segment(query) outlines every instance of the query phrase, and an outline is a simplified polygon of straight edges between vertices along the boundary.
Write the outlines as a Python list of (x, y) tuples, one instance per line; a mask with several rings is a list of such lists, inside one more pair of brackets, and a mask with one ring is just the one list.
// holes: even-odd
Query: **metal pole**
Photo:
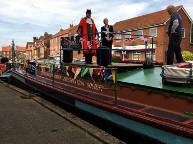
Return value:
[(54, 83), (55, 77), (54, 79), (55, 75), (55, 64), (51, 65), (53, 66), (53, 73), (52, 84), (54, 87)]
[(32, 60), (32, 50), (30, 50), (31, 55), (30, 60)]
[(61, 65), (61, 38), (60, 40), (60, 67)]
[(146, 40), (145, 43), (145, 61), (147, 57), (147, 46), (148, 42)]
[(115, 106), (117, 106), (117, 69), (115, 69)]
[(14, 66), (15, 60), (15, 52), (14, 48), (15, 48), (14, 40), (12, 40), (12, 65), (15, 70), (15, 64)]
[(152, 38), (152, 43), (151, 56), (151, 60), (153, 63), (153, 36)]

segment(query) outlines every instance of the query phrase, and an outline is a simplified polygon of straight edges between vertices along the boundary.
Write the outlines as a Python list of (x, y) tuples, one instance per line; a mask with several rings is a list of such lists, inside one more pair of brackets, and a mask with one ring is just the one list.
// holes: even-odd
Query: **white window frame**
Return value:
[(131, 38), (131, 36), (131, 32), (127, 32), (124, 34), (130, 34), (130, 35), (125, 35), (125, 38)]
[(121, 56), (120, 51), (115, 51), (115, 56)]
[[(121, 35), (120, 34), (116, 34), (116, 39), (120, 39), (121, 39)], [(120, 40), (116, 40), (116, 42), (120, 42)], [(119, 31), (118, 33), (120, 33)], [(119, 38), (118, 37), (119, 35)]]
[(183, 38), (185, 38), (185, 28), (182, 28), (184, 31), (183, 35), (184, 34), (182, 37)]
[[(142, 33), (139, 35), (144, 35), (143, 34), (143, 30), (137, 30), (136, 35), (138, 35), (138, 32), (141, 31)], [(137, 36), (139, 37), (141, 36)]]
[(155, 29), (156, 31), (156, 35), (152, 37), (157, 37), (157, 27), (152, 27), (154, 28), (150, 28), (149, 30), (149, 34), (151, 37), (151, 31), (150, 33), (151, 29)]
[[(133, 53), (132, 51), (132, 60), (141, 60), (141, 52), (134, 51)], [(138, 54), (139, 55), (138, 58), (134, 58), (136, 57), (133, 55)]]
[[(147, 51), (146, 54), (147, 58), (148, 56), (148, 54), (150, 59), (151, 57), (151, 51)], [(153, 61), (155, 61), (156, 60), (155, 51), (153, 51)]]
[(151, 58), (151, 51), (147, 51), (146, 53), (146, 57), (149, 58)]

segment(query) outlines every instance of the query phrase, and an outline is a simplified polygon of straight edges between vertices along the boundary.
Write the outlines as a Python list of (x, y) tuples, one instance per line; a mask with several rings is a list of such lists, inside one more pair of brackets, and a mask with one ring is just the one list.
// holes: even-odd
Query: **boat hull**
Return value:
[(138, 107), (143, 108), (136, 104), (126, 103), (133, 106), (133, 108), (125, 108), (120, 102), (124, 103), (124, 101), (119, 100), (120, 104), (121, 105), (115, 106), (113, 97), (107, 97), (104, 95), (97, 95), (96, 91), (91, 92), (86, 92), (75, 86), (64, 84), (62, 87), (62, 84), (56, 82), (51, 84), (51, 80), (45, 78), (45, 82), (43, 79), (37, 79), (37, 77), (28, 75), (22, 74), (16, 71), (13, 71), (9, 73), (16, 79), (26, 85), (44, 94), (49, 97), (51, 97), (63, 103), (67, 104), (101, 118), (104, 119), (128, 129), (146, 136), (150, 138), (158, 140), (158, 141), (170, 144), (193, 144), (193, 128), (189, 124), (188, 126), (183, 123), (176, 122), (166, 119), (156, 117), (152, 115), (147, 114), (138, 109)]

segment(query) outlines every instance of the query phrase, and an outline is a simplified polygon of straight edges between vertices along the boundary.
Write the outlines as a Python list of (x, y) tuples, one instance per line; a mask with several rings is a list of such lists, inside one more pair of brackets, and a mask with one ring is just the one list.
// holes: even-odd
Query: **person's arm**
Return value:
[(110, 33), (111, 40), (112, 38), (113, 40), (114, 35), (112, 33), (114, 32), (113, 27), (112, 25), (110, 28), (111, 35)]
[(171, 15), (170, 20), (169, 26), (168, 29), (168, 34), (169, 38), (171, 35), (171, 31), (173, 23), (173, 22), (175, 19), (173, 15)]
[(102, 26), (101, 29), (101, 38), (104, 39), (105, 38), (105, 34)]
[(82, 18), (78, 26), (77, 33), (77, 34), (82, 35), (83, 33), (83, 20)]
[(102, 39), (104, 39), (108, 41), (109, 41), (109, 39), (106, 34), (105, 31), (105, 27), (102, 27), (101, 30), (101, 35)]
[(179, 22), (178, 19), (175, 19), (173, 22), (173, 24), (171, 28), (171, 33), (175, 33), (176, 28), (179, 26)]
[(109, 42), (110, 40), (112, 43), (114, 35), (111, 33), (115, 31), (113, 31), (113, 26), (110, 26), (109, 30), (110, 34)]
[(95, 34), (97, 37), (98, 38), (99, 38), (99, 34), (97, 29), (95, 25)]

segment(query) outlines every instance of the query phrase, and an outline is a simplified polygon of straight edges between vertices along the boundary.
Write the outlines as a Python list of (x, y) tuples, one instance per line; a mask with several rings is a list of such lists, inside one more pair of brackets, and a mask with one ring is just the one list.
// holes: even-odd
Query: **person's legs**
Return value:
[(175, 40), (174, 45), (174, 49), (176, 57), (177, 63), (183, 62), (184, 61), (181, 53), (180, 42), (181, 44), (181, 38), (180, 37), (176, 37)]
[(85, 54), (85, 63), (88, 64), (92, 64), (92, 54), (88, 53), (89, 54)]
[(174, 45), (174, 40), (171, 36), (171, 38), (169, 38), (169, 42), (167, 54), (167, 65), (172, 65), (173, 64), (174, 54), (174, 47), (173, 49)]
[[(106, 50), (105, 55), (106, 53), (104, 60), (107, 60), (108, 57), (108, 60), (107, 65), (110, 64), (112, 64), (112, 43), (106, 43), (103, 45), (105, 48), (105, 52)], [(108, 51), (107, 53), (107, 49), (109, 49)], [(107, 56), (107, 54), (108, 54), (108, 55)]]
[(112, 62), (112, 45), (109, 45), (109, 63), (111, 66)]

